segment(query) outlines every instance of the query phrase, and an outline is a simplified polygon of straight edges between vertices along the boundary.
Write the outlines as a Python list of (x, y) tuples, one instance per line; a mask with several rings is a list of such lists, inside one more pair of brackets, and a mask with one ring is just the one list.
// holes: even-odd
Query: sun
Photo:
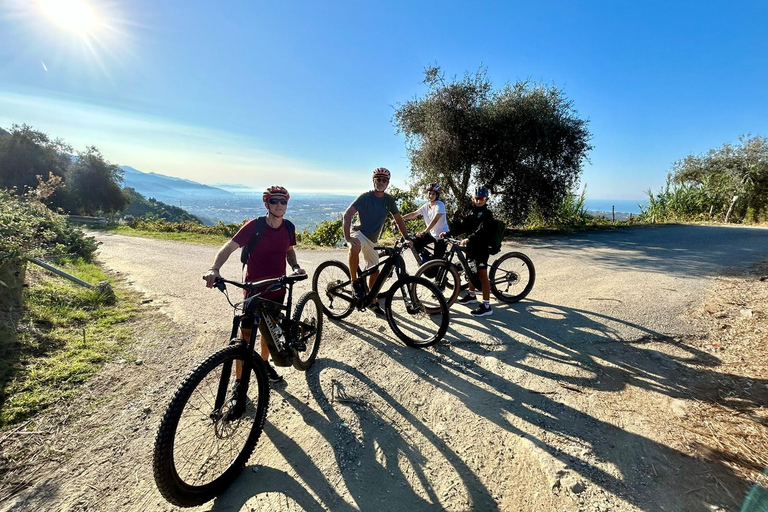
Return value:
[(40, 8), (55, 24), (64, 29), (79, 35), (87, 35), (97, 27), (98, 21), (96, 14), (90, 5), (84, 0), (38, 0)]

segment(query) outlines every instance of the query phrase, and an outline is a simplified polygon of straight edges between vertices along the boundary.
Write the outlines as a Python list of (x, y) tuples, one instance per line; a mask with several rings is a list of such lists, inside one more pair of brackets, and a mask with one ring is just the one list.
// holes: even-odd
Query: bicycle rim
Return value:
[[(186, 378), (175, 394), (161, 422), (155, 444), (153, 465), (156, 484), (162, 495), (170, 502), (179, 506), (193, 506), (209, 501), (225, 490), (239, 474), (253, 451), (263, 428), (268, 406), (269, 390), (265, 368), (243, 347), (229, 346), (208, 357)], [(244, 406), (241, 416), (236, 414), (237, 403), (231, 399), (238, 361), (243, 365), (243, 376), (249, 375), (247, 389), (239, 403)]]
[[(320, 298), (323, 310), (330, 318), (337, 319), (341, 319), (351, 314), (354, 306), (352, 302), (353, 298), (353, 293), (348, 270), (346, 266), (342, 263), (337, 261), (328, 261), (321, 264), (316, 270), (313, 277), (313, 291), (317, 292)], [(339, 285), (346, 283), (343, 287)]]
[(294, 347), (294, 357), (293, 364), (296, 369), (306, 371), (313, 363), (317, 355), (322, 335), (322, 327), (323, 315), (321, 301), (317, 293), (313, 292), (307, 292), (301, 298), (297, 304), (293, 319), (292, 332)]
[(441, 340), (447, 330), (449, 319), (448, 307), (444, 297), (435, 285), (423, 278), (415, 277), (407, 277), (398, 281), (389, 291), (386, 299), (385, 310), (389, 324), (395, 335), (407, 345), (415, 347), (428, 347)]
[(533, 287), (535, 280), (535, 270), (532, 261), (522, 253), (513, 252), (507, 254), (500, 258), (492, 265), (489, 277), (491, 290), (496, 297), (503, 302), (510, 303), (518, 302), (527, 296)]

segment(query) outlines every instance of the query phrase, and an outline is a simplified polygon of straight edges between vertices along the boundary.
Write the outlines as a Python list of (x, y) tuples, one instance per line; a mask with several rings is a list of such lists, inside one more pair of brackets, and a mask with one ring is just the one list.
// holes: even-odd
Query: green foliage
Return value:
[(497, 198), (498, 215), (520, 224), (533, 209), (546, 218), (554, 217), (556, 208), (569, 194), (578, 181), (587, 152), (591, 149), (587, 121), (578, 118), (571, 102), (556, 87), (520, 81), (495, 91), (482, 68), (473, 76), (467, 75), (461, 80), (445, 81), (439, 67), (425, 69), (425, 82), (430, 89), (424, 98), (417, 98), (398, 107), (393, 119), (399, 131), (405, 133), (412, 167), (412, 174), (418, 188), (431, 181), (438, 181), (453, 196), (444, 201), (449, 208), (460, 212), (469, 208), (471, 186), (484, 183)]
[(123, 172), (117, 165), (107, 162), (96, 147), (89, 147), (83, 152), (79, 152), (77, 157), (70, 164), (64, 177), (64, 187), (51, 197), (51, 204), (63, 208), (66, 212), (84, 215), (96, 215), (105, 214), (111, 216), (125, 208), (129, 200), (123, 192), (120, 183), (122, 179)]
[(48, 258), (77, 257), (90, 261), (97, 247), (93, 238), (85, 236), (82, 231), (66, 223), (63, 216), (52, 211), (39, 200), (33, 191), (21, 196), (13, 194), (6, 190), (0, 189), (0, 264), (7, 260), (20, 260), (29, 256), (44, 256)]
[(318, 224), (314, 231), (305, 230), (297, 234), (297, 238), (301, 243), (322, 246), (335, 247), (343, 238), (343, 219), (336, 220), (325, 220)]
[(164, 203), (153, 198), (147, 198), (133, 188), (127, 187), (123, 189), (123, 193), (127, 196), (129, 203), (122, 213), (123, 219), (130, 223), (137, 217), (149, 217), (155, 219), (162, 219), (174, 223), (189, 221), (191, 222), (202, 223), (198, 217), (190, 214), (182, 208)]
[(671, 179), (674, 184), (673, 195), (678, 189), (683, 191), (685, 196), (691, 196), (682, 204), (678, 204), (674, 207), (665, 205), (668, 209), (667, 215), (683, 217), (698, 217), (723, 220), (730, 214), (729, 219), (753, 222), (768, 215), (768, 138), (761, 136), (749, 137), (741, 136), (737, 145), (727, 143), (702, 155), (690, 155), (674, 164)]
[(239, 224), (231, 223), (227, 224), (220, 221), (213, 226), (207, 226), (195, 221), (171, 222), (161, 218), (156, 217), (149, 213), (145, 218), (136, 218), (130, 225), (131, 228), (142, 231), (147, 231), (171, 233), (192, 233), (210, 235), (218, 235), (230, 238), (234, 236), (237, 232), (248, 220), (245, 220)]
[[(0, 426), (18, 423), (56, 402), (75, 395), (78, 386), (94, 373), (108, 360), (116, 356), (130, 339), (127, 330), (120, 325), (127, 320), (134, 310), (133, 301), (127, 301), (121, 293), (118, 303), (112, 303), (96, 291), (78, 286), (53, 276), (36, 267), (29, 270), (34, 284), (25, 291), (26, 309), (17, 329), (13, 326), (13, 336), (0, 336), (0, 351), (5, 355), (0, 362)], [(65, 266), (65, 270), (84, 280), (94, 282), (108, 279), (97, 266), (77, 260)]]
[(648, 222), (675, 222), (707, 220), (710, 216), (710, 197), (705, 189), (698, 185), (689, 183), (677, 184), (668, 179), (666, 185), (659, 192), (654, 195), (650, 188), (647, 192), (648, 196), (648, 206), (641, 205), (641, 220)]
[(15, 188), (22, 193), (29, 188), (35, 188), (38, 183), (37, 176), (63, 176), (71, 162), (70, 155), (71, 147), (59, 139), (52, 140), (44, 133), (37, 131), (26, 125), (13, 125), (8, 135), (0, 136), (0, 188)]

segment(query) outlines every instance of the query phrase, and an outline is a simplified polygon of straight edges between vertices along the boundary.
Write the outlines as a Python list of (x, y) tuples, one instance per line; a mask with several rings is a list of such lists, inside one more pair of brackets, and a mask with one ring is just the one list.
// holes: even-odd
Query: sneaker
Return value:
[(239, 419), (244, 413), (246, 406), (246, 397), (240, 381), (239, 379), (234, 382), (231, 396), (229, 400), (229, 410), (227, 411), (226, 420), (233, 421)]
[(378, 316), (380, 317), (384, 317), (387, 315), (386, 314), (382, 308), (380, 307), (378, 303), (372, 303), (367, 309), (373, 312)]
[(278, 383), (284, 380), (283, 376), (279, 374), (271, 364), (267, 363), (267, 370), (269, 381), (272, 384)]
[(353, 289), (354, 291), (354, 295), (359, 298), (363, 297), (365, 294), (365, 292), (363, 284), (360, 280), (356, 280), (352, 282)]
[(491, 306), (486, 306), (481, 303), (477, 308), (471, 311), (471, 315), (475, 317), (489, 316), (492, 315), (492, 310)]
[(457, 303), (462, 304), (473, 304), (478, 302), (476, 296), (472, 294), (467, 294), (462, 297), (460, 297), (457, 301)]

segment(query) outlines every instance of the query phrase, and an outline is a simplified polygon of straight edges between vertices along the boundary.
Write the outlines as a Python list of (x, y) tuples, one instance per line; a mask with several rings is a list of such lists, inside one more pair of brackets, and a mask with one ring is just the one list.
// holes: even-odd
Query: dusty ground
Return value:
[[(226, 494), (198, 510), (545, 510), (584, 511), (738, 510), (749, 487), (768, 464), (768, 290), (768, 267), (764, 264), (738, 276), (712, 278), (710, 290), (683, 315), (691, 334), (673, 338), (650, 330), (631, 342), (613, 339), (585, 312), (531, 300), (507, 307), (480, 325), (460, 306), (455, 306), (450, 336), (433, 350), (419, 351), (406, 348), (394, 339), (384, 322), (364, 313), (354, 313), (346, 323), (327, 323), (319, 360), (307, 374), (286, 370), (286, 384), (274, 389), (265, 433), (244, 472)], [(138, 340), (127, 357), (109, 364), (85, 388), (79, 400), (61, 404), (22, 428), (0, 434), (1, 467), (0, 510), (172, 510), (154, 488), (150, 460), (155, 431), (169, 398), (183, 376), (201, 356), (221, 345), (222, 328), (192, 331), (154, 310), (152, 301), (135, 324)], [(538, 336), (533, 326), (549, 320), (562, 324), (571, 338)], [(516, 321), (516, 332), (509, 335), (510, 317)]]

